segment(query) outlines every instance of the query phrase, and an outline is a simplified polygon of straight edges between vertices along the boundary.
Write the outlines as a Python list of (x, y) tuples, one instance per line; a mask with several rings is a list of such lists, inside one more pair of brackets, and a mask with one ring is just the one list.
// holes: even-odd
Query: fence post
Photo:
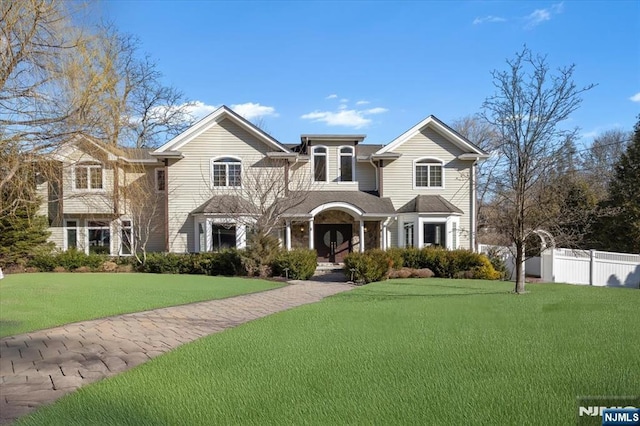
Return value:
[(595, 250), (591, 248), (590, 253), (590, 285), (592, 286), (594, 285), (595, 269)]

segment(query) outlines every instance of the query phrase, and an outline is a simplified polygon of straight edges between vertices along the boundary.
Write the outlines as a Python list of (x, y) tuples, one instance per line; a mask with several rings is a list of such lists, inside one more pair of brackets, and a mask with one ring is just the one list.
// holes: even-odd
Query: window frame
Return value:
[[(321, 182), (325, 183), (329, 182), (329, 150), (327, 146), (321, 145), (312, 146), (312, 154), (311, 158), (312, 172), (312, 178), (313, 182)], [(325, 180), (316, 180), (316, 157), (324, 157), (325, 161), (324, 174)], [(326, 151), (323, 153), (315, 153), (319, 149), (323, 149)]]
[[(112, 255), (113, 232), (112, 226), (112, 222), (107, 219), (85, 219), (84, 227), (85, 229), (85, 254), (91, 254), (90, 237), (90, 231), (94, 229), (98, 229), (103, 230), (107, 229), (109, 232), (109, 237), (108, 254)], [(90, 226), (89, 223), (91, 222), (103, 222), (107, 224), (106, 226)], [(104, 245), (99, 247), (105, 247)]]
[[(355, 168), (355, 147), (348, 145), (343, 145), (338, 147), (337, 151), (338, 163), (338, 183), (356, 183)], [(351, 157), (351, 180), (342, 180), (342, 157)], [(349, 149), (351, 153), (343, 153), (342, 150), (345, 149)]]
[[(418, 190), (445, 189), (445, 172), (444, 161), (434, 157), (424, 157), (413, 160), (413, 189)], [(427, 167), (427, 186), (418, 185), (417, 178), (417, 167)], [(440, 175), (441, 185), (437, 186), (431, 185), (431, 173), (432, 167), (436, 165), (440, 167)]]
[[(70, 249), (69, 245), (68, 236), (68, 232), (70, 229), (74, 229), (76, 233), (76, 246), (71, 248), (75, 248), (76, 250), (80, 250), (80, 230), (81, 228), (80, 223), (80, 219), (73, 218), (64, 219), (64, 223), (63, 246), (63, 250), (66, 251)], [(74, 222), (75, 226), (71, 227), (69, 226), (69, 222)]]
[[(86, 162), (80, 162), (73, 165), (72, 170), (72, 190), (76, 191), (89, 192), (105, 192), (105, 169), (103, 164), (99, 162), (94, 162), (88, 161)], [(87, 188), (79, 188), (76, 181), (77, 173), (77, 169), (86, 169), (87, 177)], [(92, 179), (93, 169), (99, 169), (101, 174), (100, 188), (92, 188)]]
[[(134, 234), (133, 219), (123, 219), (120, 221), (119, 250), (119, 256), (134, 256), (134, 243), (133, 245), (134, 238)], [(125, 230), (126, 231), (130, 231), (130, 235), (129, 248), (130, 253), (124, 253), (123, 250), (124, 240), (123, 235)], [(130, 225), (124, 225), (127, 221)]]
[[(242, 172), (242, 162), (241, 158), (236, 156), (230, 155), (224, 155), (211, 158), (210, 163), (210, 185), (212, 189), (222, 189), (227, 188), (231, 189), (242, 188), (243, 183)], [(217, 165), (221, 165), (221, 164), (225, 166), (225, 185), (215, 185), (215, 177), (214, 166)], [(240, 168), (240, 185), (229, 185), (230, 181), (230, 177), (229, 168), (230, 165), (238, 165)], [(233, 160), (235, 161), (222, 161), (227, 159)]]
[[(416, 247), (415, 222), (413, 221), (409, 221), (411, 222), (404, 222), (403, 225), (403, 232), (404, 246), (405, 248)], [(410, 230), (411, 232), (411, 245), (407, 240), (407, 231)]]
[[(156, 193), (162, 193), (166, 192), (167, 181), (166, 178), (166, 168), (164, 167), (154, 168), (155, 182), (155, 189)], [(163, 179), (159, 179), (158, 175), (161, 171), (163, 174)], [(162, 181), (164, 188), (160, 189), (158, 184)]]

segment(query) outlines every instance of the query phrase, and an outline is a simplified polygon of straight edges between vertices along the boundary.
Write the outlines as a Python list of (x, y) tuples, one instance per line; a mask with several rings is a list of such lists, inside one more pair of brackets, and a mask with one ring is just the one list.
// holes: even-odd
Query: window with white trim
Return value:
[(77, 190), (99, 190), (103, 189), (103, 166), (98, 163), (81, 163), (74, 166), (73, 171), (73, 187)]
[(133, 251), (132, 249), (133, 245), (133, 228), (131, 220), (123, 220), (121, 223), (121, 239), (120, 244), (121, 242), (120, 253), (122, 255), (131, 255)]
[(165, 174), (166, 172), (164, 168), (156, 168), (155, 171), (155, 182), (156, 192), (164, 192), (166, 188), (166, 176)]
[(422, 159), (415, 162), (414, 179), (414, 186), (418, 188), (436, 188), (443, 187), (443, 165), (441, 161), (433, 159)]
[(212, 249), (215, 253), (225, 249), (236, 248), (236, 226), (233, 224), (211, 224), (212, 236)]
[(353, 147), (342, 147), (339, 149), (340, 181), (343, 182), (353, 182), (354, 178), (353, 176), (354, 168), (354, 151)]
[(237, 187), (241, 186), (241, 162), (238, 158), (230, 157), (225, 157), (212, 160), (211, 171), (211, 179), (213, 187)]
[(65, 223), (66, 241), (66, 245), (65, 250), (73, 249), (78, 249), (78, 224), (76, 220), (66, 220)]
[(408, 223), (404, 223), (404, 236), (405, 248), (412, 247), (414, 247), (414, 223), (412, 222), (406, 222)]
[(327, 182), (328, 172), (327, 148), (322, 146), (317, 146), (312, 149), (313, 164), (314, 174), (314, 181), (319, 182)]
[(89, 253), (104, 254), (110, 254), (111, 250), (110, 248), (111, 236), (110, 222), (105, 220), (89, 220), (87, 223), (87, 233)]
[(439, 246), (446, 247), (446, 223), (426, 223), (426, 221), (423, 225), (423, 240), (425, 246)]

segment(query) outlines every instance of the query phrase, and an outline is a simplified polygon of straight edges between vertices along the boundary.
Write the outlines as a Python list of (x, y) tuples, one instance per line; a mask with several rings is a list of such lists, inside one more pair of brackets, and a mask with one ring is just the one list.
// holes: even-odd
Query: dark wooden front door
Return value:
[(341, 263), (345, 257), (352, 249), (351, 245), (352, 229), (352, 224), (316, 224), (314, 228), (314, 245), (318, 255), (318, 261), (324, 262)]

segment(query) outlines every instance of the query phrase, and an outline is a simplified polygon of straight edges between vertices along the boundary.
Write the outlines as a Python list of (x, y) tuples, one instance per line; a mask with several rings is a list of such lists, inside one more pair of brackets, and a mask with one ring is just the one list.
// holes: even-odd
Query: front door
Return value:
[(314, 228), (314, 245), (318, 254), (318, 261), (323, 262), (341, 263), (346, 255), (352, 250), (351, 244), (352, 228), (352, 224), (316, 224)]

